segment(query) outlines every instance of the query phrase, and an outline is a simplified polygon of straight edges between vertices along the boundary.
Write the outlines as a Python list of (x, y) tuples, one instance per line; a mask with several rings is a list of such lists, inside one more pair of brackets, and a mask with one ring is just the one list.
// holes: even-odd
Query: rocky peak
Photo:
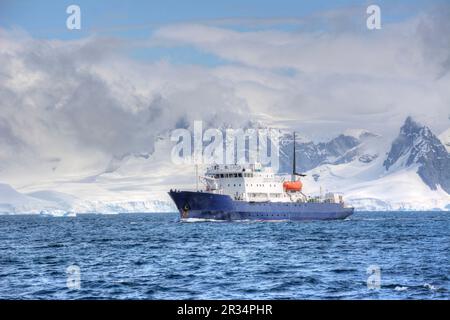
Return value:
[(394, 141), (388, 154), (386, 159), (383, 164), (386, 170), (390, 170), (394, 167), (408, 167), (417, 164), (419, 168), (417, 172), (422, 179), (431, 189), (435, 190), (439, 184), (447, 193), (450, 193), (450, 156), (442, 143), (432, 132), (428, 127), (422, 125), (415, 121), (410, 117), (408, 117), (400, 130), (399, 136)]

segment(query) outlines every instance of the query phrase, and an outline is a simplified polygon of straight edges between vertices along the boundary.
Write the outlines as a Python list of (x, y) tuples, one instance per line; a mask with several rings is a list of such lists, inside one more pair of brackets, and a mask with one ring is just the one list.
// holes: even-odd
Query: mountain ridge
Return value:
[(409, 116), (401, 128), (398, 136), (394, 141), (388, 154), (386, 159), (383, 164), (387, 171), (397, 162), (404, 158), (404, 162), (403, 166), (408, 167), (414, 164), (418, 164), (418, 174), (422, 179), (432, 190), (436, 190), (439, 185), (450, 195), (450, 155), (442, 143), (432, 132), (428, 127), (419, 124)]
[[(305, 139), (297, 139), (297, 172), (303, 172), (308, 175), (303, 178), (305, 194), (316, 195), (323, 191), (343, 192), (346, 202), (360, 210), (450, 210), (450, 197), (446, 182), (448, 175), (444, 172), (450, 163), (448, 153), (443, 144), (432, 132), (429, 128), (416, 122), (411, 118), (407, 118), (401, 127), (398, 136), (391, 142), (380, 135), (362, 129), (348, 130), (328, 141), (315, 143)], [(156, 142), (154, 153), (146, 157), (130, 155), (121, 160), (113, 169), (95, 175), (95, 179), (78, 179), (20, 187), (16, 190), (7, 184), (0, 185), (0, 213), (44, 213), (61, 215), (65, 212), (107, 213), (130, 212), (168, 212), (176, 210), (166, 193), (169, 189), (175, 187), (183, 189), (192, 187), (195, 183), (193, 166), (188, 164), (181, 168), (172, 164), (168, 158), (173, 144), (168, 136)], [(280, 173), (288, 175), (292, 172), (292, 134), (285, 133), (280, 140)]]

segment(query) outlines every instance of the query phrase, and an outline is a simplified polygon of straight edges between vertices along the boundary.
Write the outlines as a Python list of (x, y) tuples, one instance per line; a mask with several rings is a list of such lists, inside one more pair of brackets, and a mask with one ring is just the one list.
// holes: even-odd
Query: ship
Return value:
[[(330, 220), (344, 219), (353, 214), (354, 208), (346, 205), (343, 200), (343, 195), (339, 193), (328, 192), (324, 195), (314, 196), (307, 196), (303, 191), (303, 184), (301, 180), (306, 174), (296, 173), (295, 132), (294, 135), (292, 173), (290, 179), (284, 176), (275, 174), (272, 168), (263, 166), (259, 163), (247, 164), (214, 164), (207, 168), (205, 174), (201, 176), (197, 175), (197, 191), (170, 190), (169, 195), (174, 202), (180, 214), (180, 220), (194, 219), (230, 221), (242, 220), (283, 221)], [(205, 185), (205, 190), (198, 190), (198, 181)]]

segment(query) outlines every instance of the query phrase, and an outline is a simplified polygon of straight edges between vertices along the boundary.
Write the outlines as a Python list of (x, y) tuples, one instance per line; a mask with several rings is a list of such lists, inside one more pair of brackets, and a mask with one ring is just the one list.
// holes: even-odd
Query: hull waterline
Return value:
[(306, 202), (250, 202), (233, 200), (230, 196), (206, 192), (180, 191), (170, 191), (169, 194), (176, 205), (179, 211), (181, 219), (187, 219), (189, 218), (234, 221), (235, 220), (285, 220), (294, 221), (317, 220), (327, 220), (344, 219), (350, 216), (354, 212), (354, 208), (344, 207), (342, 203)]

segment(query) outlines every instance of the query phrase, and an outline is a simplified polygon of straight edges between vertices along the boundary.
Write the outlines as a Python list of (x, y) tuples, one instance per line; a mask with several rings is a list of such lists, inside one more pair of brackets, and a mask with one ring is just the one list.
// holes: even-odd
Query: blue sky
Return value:
[[(283, 0), (279, 1), (255, 0), (242, 1), (236, 0), (219, 1), (197, 0), (184, 1), (174, 0), (156, 1), (84, 0), (48, 0), (44, 1), (22, 0), (0, 0), (0, 26), (9, 28), (14, 27), (23, 28), (36, 37), (49, 38), (75, 38), (94, 33), (131, 37), (138, 37), (147, 35), (152, 29), (161, 25), (182, 22), (201, 22), (219, 19), (232, 18), (257, 18), (261, 19), (276, 18), (300, 18), (326, 11), (349, 7), (377, 4), (383, 8), (383, 18), (389, 20), (396, 20), (416, 14), (431, 2), (423, 0), (371, 1), (363, 0), (317, 0), (313, 1)], [(64, 27), (67, 16), (65, 10), (69, 4), (76, 4), (81, 7), (82, 15), (82, 31), (69, 31)]]
[[(419, 0), (378, 1), (354, 0), (339, 0), (331, 1), (323, 0), (309, 1), (287, 0), (277, 1), (257, 0), (241, 1), (237, 0), (217, 1), (201, 0), (181, 1), (175, 0), (155, 1), (85, 0), (70, 1), (52, 0), (43, 1), (23, 0), (0, 0), (0, 27), (8, 29), (17, 29), (24, 30), (34, 37), (48, 39), (76, 39), (85, 37), (93, 34), (106, 37), (116, 37), (133, 40), (149, 38), (154, 30), (165, 25), (182, 22), (195, 23), (209, 23), (223, 19), (261, 19), (306, 18), (312, 15), (316, 15), (327, 11), (359, 7), (363, 10), (367, 5), (375, 3), (382, 7), (384, 22), (397, 21), (415, 15), (429, 5), (429, 1)], [(223, 63), (218, 57), (198, 50), (189, 46), (137, 48), (130, 50), (130, 55), (134, 58), (152, 61), (165, 59), (173, 63), (192, 64), (200, 63), (204, 65), (214, 66)], [(67, 17), (66, 8), (72, 4), (80, 5), (82, 26), (81, 30), (68, 30), (65, 26)], [(303, 26), (283, 24), (269, 26), (276, 29), (305, 28), (309, 26)], [(244, 29), (249, 27), (230, 23), (227, 28)], [(360, 22), (364, 24), (364, 10)]]

